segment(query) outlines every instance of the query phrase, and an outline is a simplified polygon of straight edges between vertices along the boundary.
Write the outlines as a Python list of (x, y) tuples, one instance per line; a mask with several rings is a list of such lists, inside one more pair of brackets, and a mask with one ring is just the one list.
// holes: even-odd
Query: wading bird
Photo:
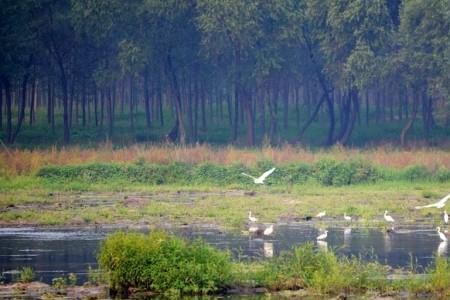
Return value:
[(448, 214), (447, 213), (445, 209), (444, 214), (444, 221), (447, 225), (448, 224), (449, 218)]
[(346, 213), (344, 213), (344, 218), (346, 221), (350, 221), (353, 219), (351, 217), (346, 215)]
[(415, 209), (432, 208), (432, 207), (439, 208), (443, 208), (448, 200), (450, 199), (450, 194), (449, 194), (437, 202), (435, 203), (423, 206), (416, 206)]
[(393, 216), (387, 215), (388, 211), (386, 209), (384, 213), (384, 218), (387, 222), (391, 222), (392, 223), (396, 221), (391, 217)]
[(271, 174), (275, 171), (276, 168), (272, 168), (261, 175), (260, 177), (256, 178), (250, 175), (245, 173), (241, 173), (241, 175), (249, 177), (253, 179), (255, 184), (264, 184), (265, 179)]
[(256, 217), (252, 216), (252, 214), (250, 210), (248, 213), (248, 218), (250, 222), (257, 222), (258, 220)]
[(316, 216), (317, 218), (321, 218), (325, 216), (326, 215), (326, 211), (321, 211), (323, 212), (319, 212)]
[(273, 229), (273, 224), (271, 225), (264, 230), (263, 234), (266, 236), (268, 236), (272, 234), (274, 230)]
[(440, 231), (440, 228), (439, 225), (436, 229), (438, 233), (441, 240), (441, 241), (445, 241), (444, 242), (448, 240), (445, 234)]
[(319, 240), (323, 240), (327, 238), (327, 234), (328, 232), (326, 229), (323, 233), (316, 237), (318, 238), (315, 239)]

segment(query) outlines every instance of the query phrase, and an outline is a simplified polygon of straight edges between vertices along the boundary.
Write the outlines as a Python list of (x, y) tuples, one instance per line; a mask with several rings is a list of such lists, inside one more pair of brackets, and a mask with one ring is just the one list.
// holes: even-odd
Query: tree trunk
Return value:
[(308, 119), (300, 130), (298, 137), (298, 139), (300, 142), (303, 138), (303, 136), (308, 127), (310, 126), (316, 117), (320, 109), (320, 108), (325, 101), (326, 97), (326, 95), (324, 94), (317, 103), (315, 108), (314, 110)]
[(36, 97), (36, 79), (34, 79), (32, 83), (31, 89), (30, 102), (30, 108), (29, 119), (29, 123), (30, 127), (32, 126), (35, 119), (35, 115)]
[(82, 82), (82, 126), (85, 127), (86, 127), (86, 96), (87, 98), (86, 91), (86, 81), (83, 77)]
[(411, 117), (407, 122), (403, 128), (400, 135), (400, 142), (402, 147), (406, 147), (406, 136), (413, 124), (416, 118), (417, 112), (417, 105), (419, 101), (419, 97), (418, 92), (417, 90), (414, 90), (413, 95), (413, 103)]
[(167, 63), (168, 73), (171, 77), (172, 93), (173, 100), (175, 105), (176, 119), (178, 123), (178, 137), (179, 142), (182, 146), (186, 144), (186, 135), (183, 118), (181, 96), (179, 88), (176, 74), (172, 64), (172, 58), (170, 52), (167, 56)]
[(144, 88), (145, 104), (146, 122), (147, 128), (151, 128), (151, 105), (150, 101), (151, 101), (150, 97), (148, 71), (149, 73), (148, 68), (147, 66), (144, 71)]
[(327, 106), (329, 119), (329, 127), (327, 139), (326, 144), (326, 146), (330, 146), (333, 145), (334, 141), (335, 120), (334, 109), (334, 105), (333, 98), (329, 97), (325, 97), (326, 99)]
[(6, 142), (9, 143), (12, 139), (12, 105), (11, 84), (9, 80), (10, 79), (5, 78), (2, 79), (5, 91), (6, 109), (6, 116), (7, 120), (6, 127)]
[(0, 130), (4, 129), (3, 128), (3, 88), (1, 80), (0, 82)]
[(19, 133), (23, 123), (25, 116), (25, 111), (27, 95), (27, 88), (29, 76), (29, 75), (28, 71), (24, 76), (22, 80), (22, 85), (21, 90), (22, 88), (21, 95), (21, 100), (19, 114), (17, 125), (15, 130), (12, 136), (10, 141), (9, 141), (11, 144), (14, 143)]
[(129, 77), (129, 112), (130, 124), (130, 128), (131, 132), (134, 132), (134, 119), (133, 110), (134, 102), (134, 92), (133, 77), (131, 74)]
[(112, 140), (113, 136), (114, 121), (113, 104), (112, 105), (113, 101), (111, 90), (111, 87), (108, 87), (107, 102), (108, 123), (108, 140)]

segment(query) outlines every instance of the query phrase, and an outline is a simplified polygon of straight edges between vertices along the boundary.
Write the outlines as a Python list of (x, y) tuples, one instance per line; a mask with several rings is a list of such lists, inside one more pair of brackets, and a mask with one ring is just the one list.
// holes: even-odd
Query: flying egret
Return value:
[(444, 214), (444, 221), (447, 225), (448, 224), (449, 218), (448, 214), (447, 213), (445, 209)]
[(327, 238), (327, 234), (328, 232), (326, 229), (323, 233), (316, 237), (318, 238), (315, 239), (319, 240), (323, 240)]
[(249, 177), (253, 179), (255, 184), (264, 184), (265, 179), (271, 174), (275, 171), (276, 168), (272, 168), (261, 175), (260, 177), (256, 178), (250, 175), (245, 173), (240, 173), (243, 175)]
[(387, 215), (388, 211), (386, 209), (384, 213), (384, 218), (387, 222), (391, 222), (392, 223), (396, 221), (389, 215)]
[(268, 236), (272, 234), (273, 232), (273, 224), (271, 225), (264, 230), (263, 234), (266, 236)]
[(439, 225), (436, 229), (438, 233), (441, 240), (441, 241), (445, 241), (444, 242), (448, 240), (444, 233), (443, 234), (440, 230), (440, 229)]
[(321, 211), (323, 212), (319, 212), (316, 216), (317, 218), (321, 218), (325, 216), (326, 215), (326, 211)]
[(257, 222), (258, 220), (256, 217), (252, 216), (252, 214), (250, 210), (248, 213), (248, 218), (250, 222)]
[(344, 213), (344, 218), (346, 221), (350, 221), (353, 219), (351, 217), (346, 215), (346, 213)]
[(450, 199), (450, 194), (449, 194), (437, 202), (435, 203), (423, 206), (416, 206), (415, 209), (432, 208), (432, 207), (439, 208), (443, 208), (448, 200)]

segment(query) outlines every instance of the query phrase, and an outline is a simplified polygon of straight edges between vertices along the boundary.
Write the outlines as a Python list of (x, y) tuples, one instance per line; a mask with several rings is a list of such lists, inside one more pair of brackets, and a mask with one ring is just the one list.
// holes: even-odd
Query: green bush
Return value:
[(431, 179), (431, 172), (426, 168), (424, 166), (414, 165), (415, 166), (410, 166), (401, 171), (401, 178), (410, 181), (428, 180)]
[(24, 267), (20, 269), (19, 273), (19, 277), (18, 281), (22, 283), (28, 283), (33, 281), (35, 276), (35, 274), (32, 268), (30, 267)]
[(382, 285), (379, 278), (383, 278), (385, 274), (381, 265), (374, 263), (363, 263), (360, 259), (354, 258), (338, 258), (333, 252), (321, 251), (315, 251), (313, 244), (309, 244), (294, 248), (293, 251), (284, 253), (279, 257), (273, 259), (266, 263), (259, 276), (262, 278), (262, 284), (273, 290), (292, 289), (301, 289), (305, 288), (314, 289), (324, 293), (338, 293), (342, 291), (355, 290), (364, 290)]
[(450, 170), (446, 168), (442, 167), (436, 171), (435, 177), (438, 181), (443, 182), (450, 181)]
[(188, 243), (181, 239), (161, 232), (154, 232), (148, 235), (136, 233), (127, 233), (119, 232), (108, 236), (101, 246), (98, 259), (101, 270), (108, 273), (110, 287), (113, 291), (124, 293), (130, 286), (163, 293), (176, 290), (180, 293), (207, 293), (219, 290), (227, 285), (231, 279), (231, 262), (229, 254), (215, 249), (199, 241)]

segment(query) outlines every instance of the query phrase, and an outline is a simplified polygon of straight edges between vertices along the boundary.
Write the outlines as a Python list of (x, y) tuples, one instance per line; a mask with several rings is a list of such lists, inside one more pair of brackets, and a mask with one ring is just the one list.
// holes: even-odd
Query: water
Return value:
[[(216, 229), (206, 228), (180, 228), (171, 230), (176, 234), (189, 239), (201, 238), (210, 244), (222, 249), (229, 249), (236, 260), (257, 260), (279, 255), (281, 251), (289, 250), (294, 246), (303, 244), (307, 242), (314, 242), (321, 250), (332, 249), (342, 255), (356, 255), (368, 260), (375, 260), (393, 267), (408, 267), (412, 265), (419, 271), (423, 271), (432, 261), (434, 256), (438, 253), (443, 256), (448, 256), (448, 243), (441, 243), (434, 229), (412, 228), (396, 229), (396, 233), (388, 234), (378, 229), (364, 228), (348, 228), (338, 227), (328, 228), (328, 236), (325, 242), (316, 243), (315, 239), (319, 232), (311, 223), (304, 223), (279, 224), (275, 228), (275, 233), (270, 237), (257, 237), (246, 235), (224, 233)], [(96, 255), (101, 241), (109, 233), (118, 229), (75, 228), (69, 229), (15, 228), (0, 228), (0, 271), (3, 275), (3, 280), (8, 282), (14, 277), (20, 267), (30, 266), (34, 269), (38, 279), (49, 284), (53, 278), (69, 273), (76, 273), (81, 284), (86, 281), (89, 267), (96, 268)]]

